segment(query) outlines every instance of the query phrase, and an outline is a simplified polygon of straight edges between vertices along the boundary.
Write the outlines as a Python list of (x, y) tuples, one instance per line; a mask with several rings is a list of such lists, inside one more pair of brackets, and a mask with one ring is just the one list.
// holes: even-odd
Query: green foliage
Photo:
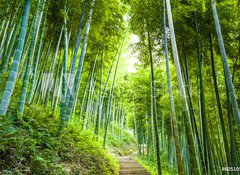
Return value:
[[(66, 72), (68, 73), (73, 53), (79, 22), (84, 0), (68, 0), (48, 1), (45, 5), (46, 24), (42, 25), (44, 29), (42, 49), (37, 70), (36, 77), (40, 85), (34, 95), (33, 105), (25, 105), (25, 114), (19, 119), (16, 111), (22, 86), (22, 80), (26, 67), (27, 55), (32, 35), (31, 23), (35, 20), (38, 0), (33, 0), (31, 6), (29, 21), (27, 25), (28, 40), (24, 42), (23, 56), (21, 60), (16, 83), (6, 116), (0, 116), (0, 174), (116, 174), (118, 167), (116, 162), (101, 148), (106, 120), (108, 102), (111, 97), (110, 92), (110, 86), (113, 81), (113, 68), (108, 85), (103, 95), (103, 89), (107, 79), (110, 66), (116, 64), (116, 53), (128, 24), (130, 29), (126, 38), (130, 42), (132, 34), (138, 35), (137, 41), (133, 41), (130, 47), (125, 46), (120, 61), (118, 76), (111, 106), (111, 115), (115, 117), (110, 123), (106, 148), (109, 152), (119, 156), (127, 155), (137, 152), (137, 142), (133, 135), (135, 115), (137, 125), (139, 144), (148, 145), (150, 155), (137, 158), (139, 162), (145, 165), (146, 169), (152, 169), (153, 174), (157, 171), (154, 148), (154, 135), (152, 134), (151, 85), (147, 36), (147, 31), (150, 32), (152, 45), (158, 119), (159, 134), (164, 136), (160, 139), (165, 149), (161, 153), (163, 174), (176, 174), (176, 161), (175, 152), (166, 149), (173, 141), (166, 139), (172, 137), (171, 113), (162, 43), (163, 38), (162, 21), (162, 0), (95, 0), (95, 3), (86, 51), (86, 55), (81, 78), (81, 84), (77, 104), (68, 127), (63, 132), (61, 138), (57, 137), (57, 129), (59, 125), (59, 108), (60, 97), (53, 110), (34, 104), (36, 102), (48, 105), (55, 100), (55, 93), (61, 94), (57, 89), (60, 82), (64, 43), (61, 39), (60, 47), (56, 62), (59, 68), (54, 70), (52, 80), (57, 83), (56, 89), (49, 91), (49, 103), (45, 103), (44, 87), (46, 83), (45, 74), (49, 73), (52, 66), (52, 61), (60, 32), (65, 17), (67, 21), (67, 28), (70, 39)], [(227, 116), (225, 78), (215, 31), (210, 2), (205, 0), (171, 0), (173, 20), (181, 68), (185, 86), (189, 78), (190, 92), (188, 103), (192, 102), (193, 110), (196, 121), (196, 125), (202, 141), (201, 113), (199, 103), (199, 72), (197, 64), (196, 29), (194, 15), (196, 11), (199, 27), (199, 43), (203, 61), (203, 76), (206, 112), (212, 152), (217, 168), (225, 162), (222, 137), (212, 77), (209, 37), (211, 32), (213, 36), (214, 53), (217, 78), (224, 123), (228, 140), (230, 140), (230, 135)], [(240, 0), (215, 0), (216, 2), (231, 73), (236, 72), (233, 78), (238, 102), (240, 95), (240, 37), (239, 33), (240, 25)], [(14, 26), (20, 24), (25, 0), (0, 0), (0, 35), (1, 41), (0, 70), (6, 60), (4, 53), (9, 51), (10, 57), (5, 73), (0, 78), (0, 100), (2, 98), (13, 60), (18, 39), (12, 40), (9, 35), (5, 38), (4, 32), (8, 33)], [(184, 146), (187, 141), (185, 136), (191, 132), (184, 131), (183, 116), (178, 85), (176, 69), (173, 65), (171, 46), (169, 49), (170, 69), (176, 115), (179, 134), (181, 151), (185, 160), (183, 166), (189, 163), (186, 155), (188, 147)], [(104, 96), (99, 133), (98, 142), (93, 134), (96, 118), (99, 113), (98, 107), (99, 87), (102, 78), (102, 89), (100, 95)], [(121, 65), (125, 61), (131, 63), (131, 57), (138, 58), (136, 72), (130, 73), (126, 71), (129, 65)], [(240, 155), (240, 141), (235, 119), (233, 118), (234, 134), (238, 155)], [(86, 22), (89, 15), (91, 0), (87, 0), (86, 12), (83, 22), (82, 30), (86, 29)], [(96, 88), (89, 89), (89, 77), (92, 73)], [(86, 85), (86, 92), (94, 89), (92, 97), (87, 93), (84, 104), (82, 99)], [(86, 118), (88, 118), (87, 132), (81, 129)], [(103, 51), (103, 73), (101, 79), (101, 55)], [(4, 48), (8, 41), (14, 45), (11, 49)], [(120, 111), (124, 112), (123, 126), (121, 126)], [(94, 73), (92, 67), (96, 57), (96, 67)], [(6, 29), (7, 23), (12, 20), (12, 24)], [(77, 55), (77, 61), (81, 53), (80, 49)], [(135, 105), (135, 112), (133, 108), (133, 97)], [(83, 44), (83, 36), (79, 47)], [(63, 11), (66, 3), (67, 10)], [(53, 42), (50, 48), (51, 37)], [(164, 118), (165, 124), (161, 125)], [(46, 54), (49, 48), (49, 55)]]
[[(147, 171), (153, 175), (157, 175), (157, 165), (155, 160), (154, 159), (152, 160), (148, 158), (148, 157), (144, 155), (145, 156), (141, 156), (135, 157), (135, 160), (144, 167)], [(177, 174), (177, 173), (176, 169), (172, 166), (168, 164), (167, 159), (166, 153), (165, 155), (163, 155), (161, 160), (162, 166), (163, 171), (162, 172), (163, 175), (168, 175)]]
[(115, 160), (102, 149), (99, 143), (95, 140), (93, 135), (89, 132), (81, 131), (76, 125), (72, 125), (66, 130), (60, 139), (56, 135), (59, 122), (57, 118), (58, 118), (50, 109), (41, 107), (36, 105), (34, 105), (26, 108), (26, 112), (22, 119), (15, 118), (14, 123), (5, 117), (0, 128), (0, 138), (1, 142), (0, 149), (0, 174), (69, 174), (91, 174), (117, 174), (118, 166)]
[(119, 135), (110, 133), (108, 137), (107, 147), (106, 147), (108, 150), (116, 155), (122, 156), (126, 156), (131, 154), (137, 151), (136, 145), (136, 141), (132, 134), (125, 130), (121, 131), (118, 126), (115, 126), (115, 132), (117, 133), (122, 132), (122, 137), (119, 137)]
[[(81, 128), (73, 125), (70, 125), (62, 136), (61, 141), (66, 144), (66, 147), (62, 149), (62, 152), (59, 152), (60, 158), (61, 156), (62, 161), (67, 162), (66, 166), (70, 169), (73, 174), (77, 174), (81, 172), (82, 173), (87, 175), (90, 174), (117, 174), (117, 172), (118, 166), (116, 161), (114, 160), (108, 155), (106, 153), (101, 146), (99, 142), (95, 141), (95, 137), (93, 136), (92, 132), (88, 131), (81, 131), (79, 128)], [(68, 151), (71, 150), (71, 152)]]

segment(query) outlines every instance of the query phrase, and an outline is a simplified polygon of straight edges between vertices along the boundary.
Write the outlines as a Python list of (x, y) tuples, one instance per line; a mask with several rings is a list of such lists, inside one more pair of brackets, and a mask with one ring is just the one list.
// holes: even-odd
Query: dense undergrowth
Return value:
[[(146, 169), (149, 173), (153, 175), (157, 175), (157, 170), (158, 172), (156, 161), (152, 156), (148, 157), (147, 155), (139, 155), (133, 158)], [(170, 175), (177, 174), (177, 170), (175, 169), (173, 165), (171, 165), (168, 161), (167, 154), (163, 154), (161, 158), (161, 162), (162, 172), (163, 175)]]
[(59, 118), (49, 109), (35, 105), (30, 107), (26, 107), (25, 114), (19, 119), (16, 114), (12, 113), (7, 116), (3, 116), (0, 128), (0, 174), (54, 174), (60, 175), (63, 174), (75, 174), (98, 175), (117, 174), (118, 170), (118, 166), (117, 161), (110, 156), (102, 147), (99, 142), (97, 142), (93, 134), (89, 131), (83, 131), (76, 125), (71, 125), (66, 129), (61, 137), (56, 136), (59, 124)]
[[(136, 141), (132, 134), (126, 130), (123, 130), (121, 136), (120, 136), (116, 134), (112, 134), (110, 133), (108, 137), (108, 141), (106, 149), (110, 152), (111, 152), (118, 156), (126, 156), (131, 155), (137, 151)], [(119, 127), (116, 127), (117, 131), (119, 130)]]

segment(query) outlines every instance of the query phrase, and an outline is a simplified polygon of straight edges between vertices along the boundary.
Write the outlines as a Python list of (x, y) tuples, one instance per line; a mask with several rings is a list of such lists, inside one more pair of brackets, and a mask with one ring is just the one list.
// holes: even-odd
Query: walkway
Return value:
[(150, 175), (145, 169), (134, 160), (129, 157), (119, 157), (118, 160), (119, 158), (120, 168), (119, 175)]

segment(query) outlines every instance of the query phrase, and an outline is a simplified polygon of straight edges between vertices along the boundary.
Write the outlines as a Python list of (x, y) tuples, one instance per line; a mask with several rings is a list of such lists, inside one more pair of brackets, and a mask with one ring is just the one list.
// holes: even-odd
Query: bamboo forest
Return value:
[(0, 175), (145, 175), (240, 175), (240, 6), (240, 0), (0, 0)]

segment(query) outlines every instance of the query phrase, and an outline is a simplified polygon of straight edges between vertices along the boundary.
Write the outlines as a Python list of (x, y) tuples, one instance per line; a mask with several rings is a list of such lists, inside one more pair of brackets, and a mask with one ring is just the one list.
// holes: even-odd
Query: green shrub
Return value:
[(59, 123), (59, 116), (55, 114), (49, 109), (34, 104), (33, 106), (25, 108), (25, 115), (18, 119), (12, 112), (9, 117), (3, 116), (0, 127), (0, 174), (53, 174), (62, 175), (69, 174), (104, 175), (117, 174), (118, 170), (118, 165), (115, 159), (114, 161), (95, 139), (93, 134), (88, 131), (81, 131), (77, 125), (70, 125), (63, 133), (60, 139), (57, 134)]
[[(108, 136), (107, 145), (109, 150), (110, 150), (115, 154), (120, 156), (124, 156), (132, 154), (132, 153), (137, 151), (136, 142), (136, 141), (133, 135), (131, 135), (128, 131), (124, 130), (122, 131), (122, 135), (120, 138), (119, 135), (111, 134), (111, 132)], [(119, 130), (118, 126), (115, 126), (116, 132), (117, 134), (119, 131)]]
[[(157, 175), (157, 172), (158, 170), (156, 162), (155, 157), (153, 159), (149, 157), (145, 156), (147, 155), (141, 155), (143, 156), (134, 157), (135, 160), (144, 167), (147, 171), (153, 175)], [(167, 158), (164, 156), (161, 157), (162, 174), (164, 175), (168, 175), (177, 174), (177, 170), (171, 165), (167, 162)]]

